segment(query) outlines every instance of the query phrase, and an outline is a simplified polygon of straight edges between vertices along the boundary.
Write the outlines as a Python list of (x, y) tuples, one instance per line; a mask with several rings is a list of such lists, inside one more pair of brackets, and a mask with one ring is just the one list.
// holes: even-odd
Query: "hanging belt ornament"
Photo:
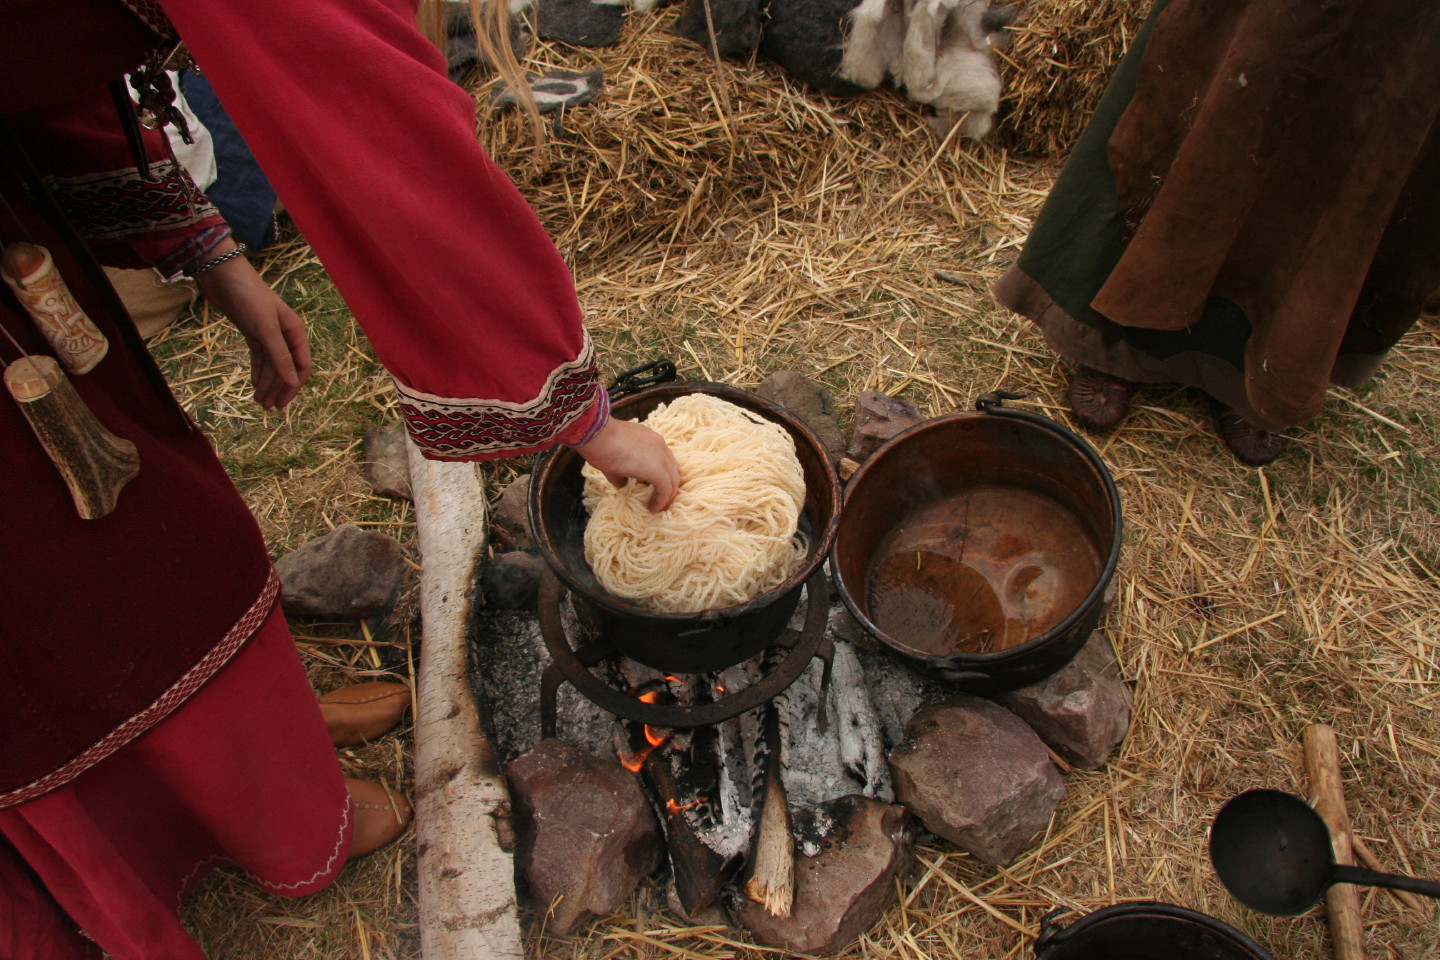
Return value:
[(122, 488), (139, 473), (140, 463), (136, 444), (112, 433), (94, 416), (55, 360), (47, 355), (25, 355), (5, 367), (4, 378), (7, 388), (65, 482), (81, 519), (98, 519), (114, 511)]
[(67, 370), (75, 374), (85, 374), (94, 368), (107, 353), (108, 341), (83, 310), (61, 276), (49, 252), (45, 247), (25, 242), (14, 242), (7, 245), (0, 260), (0, 274), (33, 319)]
[[(98, 519), (114, 511), (122, 488), (139, 473), (140, 463), (136, 444), (109, 431), (83, 401), (55, 357), (27, 354), (8, 329), (5, 337), (22, 356), (4, 368), (5, 385), (68, 488), (80, 518)], [(107, 352), (109, 342), (81, 308), (61, 276), (47, 248), (19, 240), (6, 245), (0, 256), (0, 273), (68, 370), (81, 375), (91, 370)]]
[(195, 67), (184, 45), (177, 44), (171, 48), (153, 51), (141, 65), (130, 74), (130, 82), (137, 94), (139, 123), (147, 129), (156, 130), (172, 124), (178, 131), (186, 144), (194, 144), (194, 139), (182, 112), (176, 104), (176, 92), (168, 71)]

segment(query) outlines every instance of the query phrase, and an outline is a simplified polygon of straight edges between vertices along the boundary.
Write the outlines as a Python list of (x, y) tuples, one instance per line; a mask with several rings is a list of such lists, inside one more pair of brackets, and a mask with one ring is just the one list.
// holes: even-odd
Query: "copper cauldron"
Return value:
[[(543, 557), (596, 628), (621, 654), (659, 670), (690, 674), (722, 669), (756, 656), (783, 632), (796, 608), (807, 579), (822, 565), (832, 544), (839, 512), (839, 483), (828, 454), (812, 431), (786, 410), (746, 391), (713, 382), (675, 382), (647, 388), (614, 401), (613, 414), (621, 419), (642, 419), (661, 404), (691, 393), (705, 393), (733, 403), (782, 425), (792, 436), (805, 478), (806, 498), (799, 521), (809, 540), (809, 552), (801, 567), (777, 587), (743, 605), (684, 614), (660, 614), (608, 593), (599, 585), (584, 557), (583, 537), (587, 516), (583, 503), (582, 459), (571, 449), (558, 447), (541, 457), (532, 476), (528, 506), (531, 526)], [(811, 597), (808, 602), (825, 604), (826, 597)]]
[(1117, 565), (1122, 532), (1121, 506), (1115, 485), (1103, 462), (1087, 442), (1049, 418), (1003, 407), (997, 394), (980, 398), (977, 411), (943, 416), (919, 423), (886, 443), (849, 479), (832, 557), (832, 574), (841, 597), (862, 626), (905, 664), (921, 674), (983, 696), (1038, 682), (1062, 667), (1077, 654), (1103, 614), (1105, 593)]

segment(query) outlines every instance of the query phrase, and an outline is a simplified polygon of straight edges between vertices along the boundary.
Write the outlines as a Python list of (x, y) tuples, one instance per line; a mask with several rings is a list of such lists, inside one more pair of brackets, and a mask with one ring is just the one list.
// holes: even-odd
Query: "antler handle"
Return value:
[(18, 403), (30, 426), (64, 479), (81, 518), (97, 519), (113, 512), (122, 488), (139, 473), (140, 462), (135, 444), (110, 432), (87, 407), (53, 357), (32, 354), (10, 364), (4, 374), (6, 387)]

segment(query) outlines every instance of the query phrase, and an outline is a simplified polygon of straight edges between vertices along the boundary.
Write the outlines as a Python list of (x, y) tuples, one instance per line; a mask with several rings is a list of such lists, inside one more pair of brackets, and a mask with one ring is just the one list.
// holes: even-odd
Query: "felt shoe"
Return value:
[(1129, 413), (1132, 388), (1130, 383), (1086, 366), (1080, 366), (1073, 375), (1067, 388), (1067, 400), (1076, 419), (1087, 431), (1104, 432), (1115, 429)]
[(396, 726), (411, 702), (411, 691), (408, 685), (388, 682), (368, 682), (337, 689), (320, 697), (319, 705), (334, 746), (339, 747), (354, 746), (377, 738)]
[(347, 778), (346, 785), (349, 790), (354, 821), (348, 857), (353, 859), (363, 856), (394, 840), (403, 833), (412, 816), (410, 804), (402, 795), (374, 782)]

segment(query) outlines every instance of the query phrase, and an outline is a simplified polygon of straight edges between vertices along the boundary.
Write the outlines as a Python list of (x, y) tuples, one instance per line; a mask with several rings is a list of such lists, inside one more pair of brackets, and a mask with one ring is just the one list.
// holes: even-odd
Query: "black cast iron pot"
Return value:
[(1064, 928), (1054, 922), (1059, 910), (1044, 917), (1034, 949), (1037, 960), (1275, 960), (1271, 953), (1240, 931), (1208, 915), (1165, 903), (1140, 901), (1113, 905), (1089, 914)]
[[(756, 656), (783, 632), (800, 599), (802, 586), (824, 561), (832, 543), (839, 512), (839, 483), (826, 450), (810, 429), (784, 409), (748, 392), (712, 382), (677, 382), (651, 387), (616, 400), (611, 411), (620, 419), (643, 419), (660, 404), (693, 393), (704, 393), (726, 400), (782, 425), (792, 435), (805, 478), (806, 496), (800, 522), (809, 539), (809, 553), (800, 568), (776, 588), (742, 605), (687, 614), (659, 614), (608, 593), (599, 584), (584, 557), (583, 537), (587, 516), (583, 503), (582, 458), (569, 448), (556, 447), (539, 460), (532, 476), (528, 506), (531, 526), (542, 555), (600, 633), (624, 655), (656, 669), (680, 673), (698, 673), (722, 669)], [(825, 603), (823, 596), (809, 601)]]
[(863, 628), (916, 673), (979, 695), (992, 695), (1040, 681), (1065, 665), (1080, 651), (1105, 609), (1104, 596), (1116, 569), (1123, 534), (1119, 494), (1104, 462), (1084, 440), (1049, 418), (1004, 407), (996, 394), (978, 400), (977, 411), (940, 416), (916, 425), (888, 441), (849, 479), (832, 555), (832, 574), (839, 594)]

